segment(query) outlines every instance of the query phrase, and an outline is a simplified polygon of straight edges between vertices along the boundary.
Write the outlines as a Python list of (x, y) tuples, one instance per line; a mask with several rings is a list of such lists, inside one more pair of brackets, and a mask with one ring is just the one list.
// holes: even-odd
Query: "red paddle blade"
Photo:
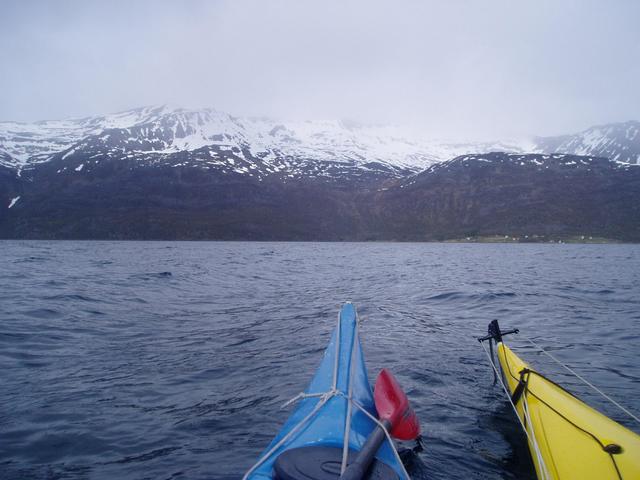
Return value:
[(376, 381), (374, 389), (374, 398), (377, 411), (381, 420), (388, 420), (391, 425), (390, 434), (395, 438), (402, 440), (414, 440), (420, 433), (420, 426), (416, 414), (410, 406), (407, 397), (394, 377), (387, 369), (382, 369)]

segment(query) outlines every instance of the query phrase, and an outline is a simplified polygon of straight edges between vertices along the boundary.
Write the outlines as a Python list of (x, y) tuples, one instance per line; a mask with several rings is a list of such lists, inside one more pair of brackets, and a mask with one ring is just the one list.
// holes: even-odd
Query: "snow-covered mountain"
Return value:
[[(65, 158), (71, 156), (87, 159), (101, 156), (135, 158), (143, 162), (158, 163), (172, 163), (176, 166), (205, 166), (228, 161), (253, 164), (260, 163), (269, 171), (289, 171), (293, 174), (318, 170), (318, 166), (341, 164), (353, 167), (363, 167), (375, 163), (392, 170), (420, 170), (432, 164), (469, 152), (508, 151), (524, 151), (522, 142), (471, 143), (425, 140), (398, 127), (361, 125), (346, 121), (314, 121), (282, 122), (267, 118), (242, 118), (211, 109), (190, 110), (161, 106), (142, 108), (111, 115), (58, 121), (46, 121), (34, 123), (0, 122), (0, 164), (19, 170), (26, 169), (61, 155)], [(178, 160), (173, 154), (198, 151), (202, 154), (181, 155)], [(250, 165), (243, 165), (248, 170)]]
[(146, 107), (112, 115), (62, 120), (49, 120), (29, 123), (5, 121), (0, 123), (0, 164), (11, 167), (20, 169), (30, 165), (46, 161), (54, 154), (65, 150), (89, 135), (96, 135), (107, 129), (114, 128), (120, 128), (150, 121), (158, 115), (163, 107)]
[(362, 125), (347, 121), (311, 121), (283, 122), (268, 118), (238, 117), (212, 109), (191, 110), (166, 106), (140, 108), (115, 114), (85, 118), (31, 123), (0, 122), (0, 165), (20, 173), (47, 162), (55, 163), (57, 173), (65, 174), (88, 173), (101, 162), (119, 160), (133, 161), (137, 165), (157, 165), (181, 168), (198, 168), (251, 176), (262, 179), (270, 175), (284, 177), (333, 177), (374, 174), (389, 177), (401, 177), (424, 170), (430, 166), (462, 155), (494, 152), (525, 153), (562, 153), (604, 157), (627, 164), (640, 164), (640, 122), (629, 122), (595, 127), (575, 135), (536, 138), (499, 142), (458, 142), (434, 140), (395, 126)]
[(555, 137), (545, 137), (534, 139), (536, 151), (546, 153), (564, 153), (578, 155), (596, 156), (608, 158), (614, 161), (632, 164), (640, 164), (640, 121), (628, 121), (624, 122), (592, 127), (580, 133)]

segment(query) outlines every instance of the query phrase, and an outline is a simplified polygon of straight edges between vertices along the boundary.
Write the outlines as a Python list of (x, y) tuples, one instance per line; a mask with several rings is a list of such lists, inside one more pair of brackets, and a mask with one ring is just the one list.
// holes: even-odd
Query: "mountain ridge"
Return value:
[[(503, 144), (432, 144), (406, 139), (392, 128), (328, 122), (281, 123), (268, 119), (244, 119), (214, 110), (191, 110), (150, 107), (107, 116), (68, 121), (47, 121), (35, 126), (0, 122), (0, 238), (91, 239), (319, 240), (427, 241), (504, 235), (538, 238), (594, 237), (640, 242), (640, 166), (637, 153), (638, 121), (595, 127), (576, 134), (519, 146)], [(561, 149), (581, 151), (582, 155), (554, 152)]]
[[(367, 175), (339, 175), (328, 177), (268, 175), (261, 178), (240, 173), (196, 168), (178, 168), (162, 165), (150, 168), (132, 159), (113, 158), (99, 163), (94, 169), (65, 174), (56, 174), (57, 164), (42, 164), (26, 178), (11, 177), (13, 184), (6, 184), (8, 208), (0, 209), (0, 238), (158, 240), (438, 241), (461, 238), (500, 236), (554, 239), (581, 236), (640, 242), (640, 168), (603, 158), (566, 155), (496, 153), (465, 155), (400, 178), (390, 173), (371, 172)], [(0, 183), (8, 170), (0, 167)]]
[(292, 162), (343, 162), (356, 166), (373, 162), (381, 164), (403, 175), (406, 170), (418, 171), (438, 162), (466, 154), (499, 151), (514, 153), (560, 153), (603, 156), (627, 163), (640, 163), (640, 122), (632, 121), (595, 127), (576, 134), (553, 137), (540, 137), (502, 142), (447, 142), (428, 139), (392, 126), (365, 126), (343, 121), (320, 121), (286, 122), (264, 117), (238, 117), (213, 109), (187, 109), (153, 105), (108, 115), (65, 120), (52, 120), (32, 123), (0, 122), (0, 164), (20, 171), (51, 160), (58, 154), (72, 154), (71, 150), (82, 150), (93, 144), (94, 149), (101, 147), (104, 153), (126, 153), (138, 158), (144, 155), (164, 155), (164, 161), (172, 154), (195, 151), (201, 148), (214, 146), (273, 161), (286, 170)]

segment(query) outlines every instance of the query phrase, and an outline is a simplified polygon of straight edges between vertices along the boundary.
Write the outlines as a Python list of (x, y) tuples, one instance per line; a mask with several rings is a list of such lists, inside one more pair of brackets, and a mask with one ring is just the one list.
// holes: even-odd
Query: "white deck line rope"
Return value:
[(333, 382), (332, 387), (333, 391), (337, 389), (337, 383), (339, 362), (340, 350), (341, 328), (342, 323), (341, 320), (341, 311), (339, 311), (338, 316), (338, 320), (336, 338), (335, 358), (334, 363)]
[(341, 475), (343, 474), (347, 466), (348, 453), (349, 447), (349, 441), (352, 417), (352, 403), (350, 400), (352, 397), (354, 370), (354, 356), (358, 338), (358, 320), (356, 315), (356, 326), (351, 345), (351, 349), (349, 373), (349, 378), (347, 396), (347, 410), (345, 418), (345, 432), (343, 440), (343, 446), (341, 466)]
[(278, 442), (267, 452), (247, 471), (243, 477), (243, 480), (247, 480), (250, 474), (251, 474), (279, 448), (295, 433), (312, 418), (328, 400), (338, 393), (336, 390), (331, 390), (323, 395), (318, 402), (315, 407)]
[[(540, 472), (542, 475), (542, 480), (546, 480), (551, 478), (547, 469), (540, 450), (536, 437), (532, 434), (533, 439), (534, 443), (534, 450), (537, 458), (537, 462), (540, 468)], [(523, 411), (527, 422), (530, 426), (533, 433), (533, 424), (531, 419), (530, 414), (526, 392), (526, 388), (522, 395), (523, 407)]]
[(263, 454), (258, 460), (245, 474), (242, 478), (245, 480), (263, 463), (295, 433), (315, 415), (324, 404), (331, 398), (339, 393), (337, 389), (337, 379), (339, 362), (340, 346), (341, 318), (341, 313), (339, 311), (336, 338), (335, 358), (332, 387), (328, 392), (311, 394), (301, 393), (284, 404), (289, 405), (303, 398), (319, 396), (320, 399), (310, 413), (308, 414), (268, 451)]
[(640, 418), (639, 418), (627, 409), (597, 387), (583, 377), (540, 346), (532, 340), (526, 337), (522, 337), (550, 358), (556, 363), (564, 368), (569, 372), (610, 402), (616, 406), (630, 417), (640, 424)]
[(284, 403), (281, 407), (281, 408), (285, 408), (301, 399), (317, 397), (320, 397), (326, 394), (328, 392), (314, 393), (309, 393), (301, 392)]
[(533, 433), (530, 434), (527, 429), (525, 424), (521, 418), (514, 403), (511, 398), (511, 395), (508, 389), (505, 385), (501, 373), (498, 371), (483, 342), (480, 342), (481, 345), (489, 361), (489, 362), (500, 381), (500, 383), (516, 415), (529, 443), (535, 451), (537, 457), (539, 456), (541, 463), (541, 471), (547, 472), (548, 471), (539, 451), (538, 445), (534, 437)]
[(352, 405), (354, 405), (379, 426), (384, 432), (393, 454), (406, 480), (411, 480), (398, 453), (392, 438), (383, 424), (366, 410), (361, 404), (352, 398), (352, 385), (355, 347), (359, 338), (359, 332), (358, 328), (359, 322), (356, 313), (356, 326), (352, 341), (352, 345), (349, 373), (348, 395), (337, 389), (337, 383), (340, 349), (341, 318), (339, 313), (336, 341), (336, 359), (334, 367), (333, 386), (329, 391), (322, 393), (301, 393), (284, 403), (283, 408), (302, 399), (308, 398), (319, 397), (319, 400), (313, 409), (267, 452), (259, 458), (257, 462), (245, 473), (241, 480), (247, 480), (252, 473), (269, 458), (292, 436), (316, 414), (328, 400), (335, 396), (342, 396), (347, 400), (348, 404), (345, 429), (345, 435), (343, 439), (343, 454), (341, 466), (341, 475), (345, 470), (348, 451), (348, 444), (350, 433), (352, 410)]
[(368, 417), (373, 421), (381, 428), (382, 428), (389, 443), (391, 449), (406, 479), (407, 480), (411, 480), (410, 476), (406, 470), (402, 461), (396, 449), (392, 438), (389, 433), (384, 424), (371, 414), (358, 402), (352, 398), (348, 398), (349, 402), (354, 404), (358, 408)]

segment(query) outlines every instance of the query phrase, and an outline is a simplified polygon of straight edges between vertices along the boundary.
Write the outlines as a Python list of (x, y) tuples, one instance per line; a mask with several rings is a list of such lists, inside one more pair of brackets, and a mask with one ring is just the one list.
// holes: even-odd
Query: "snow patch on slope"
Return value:
[[(63, 159), (76, 153), (78, 142), (102, 142), (104, 150), (115, 154), (119, 148), (131, 152), (166, 154), (195, 151), (205, 147), (218, 146), (222, 150), (233, 151), (236, 156), (244, 159), (244, 152), (268, 162), (283, 164), (283, 158), (293, 162), (307, 161), (344, 163), (363, 166), (370, 162), (378, 162), (397, 168), (421, 169), (431, 164), (471, 151), (487, 150), (490, 145), (438, 141), (411, 134), (398, 126), (364, 126), (342, 121), (308, 121), (284, 122), (267, 118), (239, 118), (213, 109), (191, 110), (163, 106), (143, 108), (106, 116), (32, 123), (0, 122), (0, 145), (12, 158), (10, 162), (16, 169), (50, 160), (52, 155), (67, 150)], [(517, 143), (499, 145), (511, 151), (523, 151)]]
[[(212, 109), (192, 110), (162, 106), (141, 108), (104, 116), (29, 124), (12, 122), (0, 122), (0, 147), (6, 154), (0, 153), (0, 164), (19, 170), (50, 160), (63, 151), (62, 159), (80, 160), (101, 157), (133, 159), (149, 163), (170, 162), (171, 166), (184, 163), (184, 155), (172, 158), (172, 154), (191, 153), (185, 165), (229, 165), (235, 173), (252, 174), (258, 167), (257, 162), (267, 172), (287, 172), (296, 175), (312, 172), (322, 175), (331, 175), (332, 165), (343, 169), (354, 167), (364, 172), (374, 163), (394, 171), (407, 170), (420, 171), (436, 163), (467, 154), (499, 151), (511, 153), (565, 153), (600, 156), (627, 163), (640, 163), (640, 136), (637, 121), (592, 128), (578, 135), (497, 142), (465, 142), (432, 139), (399, 126), (359, 125), (352, 122), (324, 120), (284, 122), (268, 118), (240, 118)], [(232, 167), (233, 160), (247, 163), (246, 168)]]
[(12, 198), (8, 206), (8, 209), (10, 209), (19, 201), (21, 197), (19, 196)]

